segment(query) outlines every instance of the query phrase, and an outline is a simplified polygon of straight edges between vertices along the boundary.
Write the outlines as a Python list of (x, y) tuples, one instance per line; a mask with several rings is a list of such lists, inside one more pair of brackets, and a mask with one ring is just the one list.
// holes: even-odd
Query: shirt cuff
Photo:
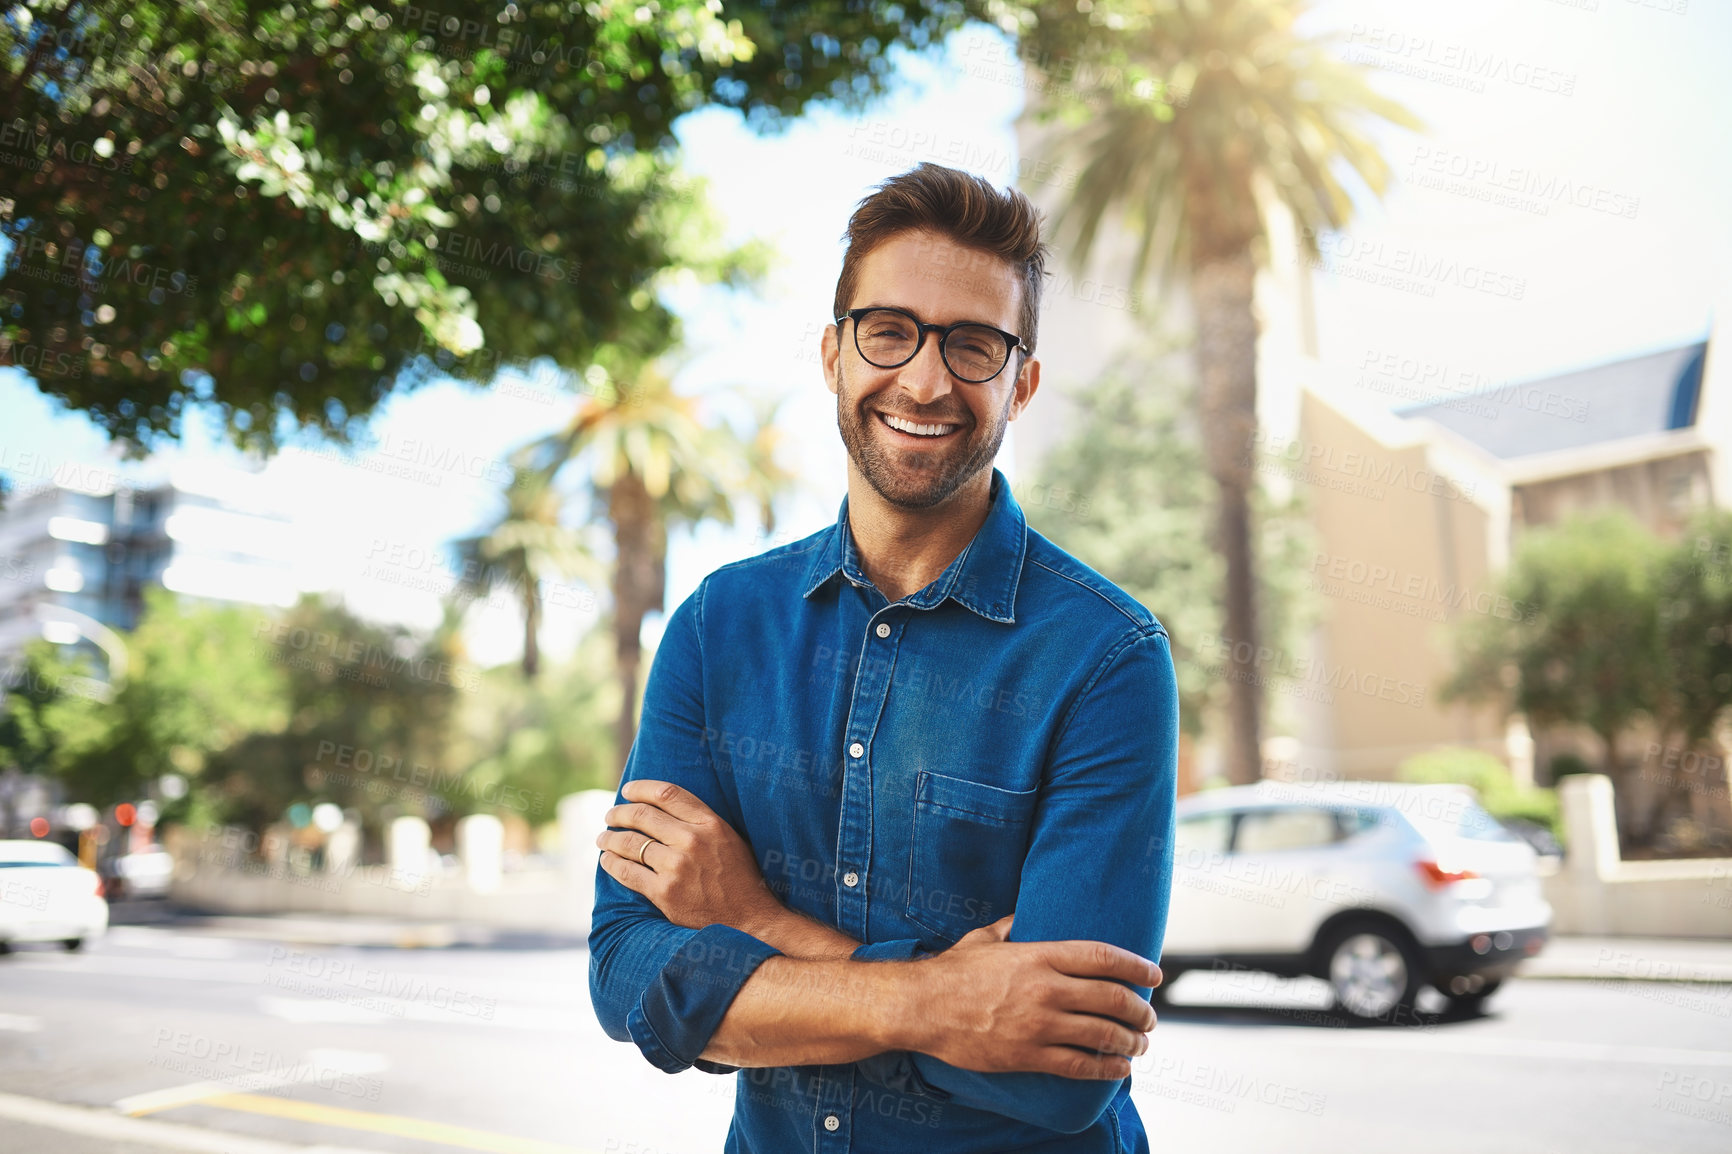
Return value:
[(904, 1095), (949, 1100), (951, 1094), (927, 1081), (915, 1066), (912, 1053), (907, 1051), (888, 1051), (857, 1062), (855, 1067), (868, 1081)]
[(928, 954), (918, 939), (903, 939), (863, 944), (851, 954), (851, 960), (862, 961), (914, 960)]
[(715, 924), (696, 931), (671, 957), (626, 1017), (630, 1036), (651, 1063), (667, 1073), (677, 1073), (695, 1065), (707, 1072), (730, 1072), (737, 1068), (698, 1060), (741, 987), (764, 960), (781, 952), (749, 935), (725, 925)]

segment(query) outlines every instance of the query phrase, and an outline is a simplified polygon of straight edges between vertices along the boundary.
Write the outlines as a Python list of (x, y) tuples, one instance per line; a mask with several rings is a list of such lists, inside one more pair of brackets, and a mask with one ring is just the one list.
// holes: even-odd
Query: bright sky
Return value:
[[(1415, 110), (1430, 126), (1423, 138), (1392, 130), (1381, 137), (1397, 184), (1327, 247), (1336, 269), (1315, 276), (1321, 358), (1353, 367), (1375, 349), (1434, 359), (1496, 381), (1533, 377), (1705, 337), (1713, 307), (1732, 312), (1726, 269), (1732, 268), (1732, 164), (1723, 145), (1732, 89), (1723, 61), (1732, 44), (1732, 5), (1702, 0), (1465, 0), (1448, 6), (1338, 0), (1321, 5), (1314, 18), (1349, 35), (1347, 50), (1377, 68), (1377, 86)], [(756, 297), (702, 291), (674, 299), (687, 318), (688, 350), (679, 381), (702, 393), (740, 386), (790, 398), (781, 411), (793, 465), (805, 481), (783, 512), (777, 541), (716, 529), (673, 542), (668, 589), (671, 610), (711, 568), (830, 523), (844, 491), (844, 459), (815, 352), (840, 264), (839, 236), (853, 205), (881, 179), (927, 158), (973, 169), (1004, 185), (1014, 178), (1021, 90), (984, 63), (1004, 59), (991, 31), (969, 30), (950, 43), (948, 59), (905, 61), (903, 90), (860, 118), (819, 110), (777, 137), (756, 138), (727, 113), (705, 112), (680, 122), (688, 168), (706, 177), (733, 239), (767, 238), (781, 259)], [(296, 576), (304, 590), (339, 590), (357, 612), (425, 627), (438, 620), (439, 591), (451, 584), (440, 545), (481, 525), (500, 507), (496, 482), (509, 449), (560, 424), (573, 403), (537, 381), (486, 391), (447, 382), (389, 400), (374, 419), (380, 450), (341, 460), (289, 449), (262, 476), (273, 501), (301, 524)], [(106, 460), (104, 439), (82, 417), (56, 412), (18, 371), (0, 369), (0, 470), (17, 471), (25, 453), (54, 462)], [(1369, 284), (1355, 276), (1410, 257), (1483, 269), (1497, 292), (1440, 282), (1430, 294)], [(478, 613), (469, 633), (473, 658), (484, 663), (515, 658), (522, 627), (509, 605)], [(558, 654), (595, 618), (592, 611), (552, 606), (544, 644)], [(220, 462), (227, 454), (196, 428), (164, 461)], [(380, 472), (405, 458), (447, 462), (409, 478)], [(1514, 186), (1525, 199), (1513, 205), (1486, 202)]]

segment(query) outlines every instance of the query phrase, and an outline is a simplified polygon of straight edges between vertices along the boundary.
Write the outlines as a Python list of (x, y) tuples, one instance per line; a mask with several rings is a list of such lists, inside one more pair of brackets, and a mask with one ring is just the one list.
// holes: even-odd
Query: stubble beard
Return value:
[(1009, 408), (1016, 394), (1012, 390), (993, 425), (984, 431), (977, 425), (969, 429), (962, 444), (928, 452), (884, 448), (881, 435), (871, 428), (882, 423), (860, 403), (850, 401), (842, 364), (838, 363), (837, 418), (840, 434), (853, 464), (870, 486), (887, 502), (896, 507), (911, 510), (929, 509), (946, 501), (983, 470), (991, 466), (1006, 434)]

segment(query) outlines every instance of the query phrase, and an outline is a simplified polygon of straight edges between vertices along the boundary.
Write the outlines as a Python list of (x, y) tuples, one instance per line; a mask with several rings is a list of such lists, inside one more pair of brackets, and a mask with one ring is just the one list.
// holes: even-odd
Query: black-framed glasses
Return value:
[(881, 369), (897, 368), (911, 361), (920, 351), (929, 332), (938, 332), (940, 357), (953, 375), (967, 383), (984, 383), (999, 375), (1016, 350), (1028, 355), (1029, 351), (1017, 335), (980, 322), (961, 322), (949, 325), (928, 324), (904, 309), (882, 306), (852, 309), (834, 320), (839, 328), (846, 319), (854, 320), (856, 349), (867, 363)]

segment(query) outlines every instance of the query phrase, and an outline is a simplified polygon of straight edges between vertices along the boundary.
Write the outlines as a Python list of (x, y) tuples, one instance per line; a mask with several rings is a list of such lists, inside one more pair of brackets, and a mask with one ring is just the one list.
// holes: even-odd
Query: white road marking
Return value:
[(198, 1082), (133, 1095), (114, 1102), (115, 1109), (129, 1115), (150, 1113), (192, 1104), (219, 1095), (236, 1092), (253, 1092), (310, 1082), (331, 1073), (362, 1075), (381, 1073), (390, 1067), (386, 1055), (371, 1052), (316, 1049), (307, 1053), (305, 1060), (295, 1065), (238, 1074), (232, 1077)]
[(28, 1015), (4, 1013), (0, 1013), (0, 1031), (29, 1032), (39, 1032), (43, 1026), (40, 1018)]

